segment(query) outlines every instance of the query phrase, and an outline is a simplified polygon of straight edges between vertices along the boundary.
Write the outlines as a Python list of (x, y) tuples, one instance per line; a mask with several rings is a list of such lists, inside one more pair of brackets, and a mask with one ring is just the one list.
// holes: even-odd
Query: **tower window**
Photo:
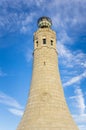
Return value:
[(38, 47), (38, 41), (36, 41), (36, 47)]
[(51, 40), (51, 44), (53, 47), (53, 40)]
[(46, 44), (46, 39), (43, 39), (43, 44)]

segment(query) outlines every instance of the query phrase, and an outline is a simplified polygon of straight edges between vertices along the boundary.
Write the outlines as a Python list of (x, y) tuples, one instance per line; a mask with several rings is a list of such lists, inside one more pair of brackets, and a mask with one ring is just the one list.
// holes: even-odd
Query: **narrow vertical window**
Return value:
[(38, 41), (36, 41), (36, 47), (38, 47)]
[(46, 44), (46, 39), (43, 39), (43, 44)]
[(53, 40), (51, 40), (51, 44), (53, 47)]

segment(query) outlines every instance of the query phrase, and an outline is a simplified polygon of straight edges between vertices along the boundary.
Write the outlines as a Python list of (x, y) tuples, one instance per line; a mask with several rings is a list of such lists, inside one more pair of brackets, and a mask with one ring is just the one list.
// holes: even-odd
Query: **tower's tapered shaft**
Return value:
[(39, 29), (35, 32), (34, 37), (34, 58), (33, 69), (32, 80), (31, 84), (30, 93), (26, 108), (24, 114), (20, 123), (17, 129), (18, 130), (78, 130), (78, 129), (74, 121), (73, 120), (71, 115), (68, 109), (64, 96), (59, 73), (58, 66), (58, 62), (57, 57), (58, 55), (56, 49), (56, 35), (54, 31), (50, 28), (52, 23), (50, 19), (46, 17), (43, 17), (38, 20), (38, 25)]

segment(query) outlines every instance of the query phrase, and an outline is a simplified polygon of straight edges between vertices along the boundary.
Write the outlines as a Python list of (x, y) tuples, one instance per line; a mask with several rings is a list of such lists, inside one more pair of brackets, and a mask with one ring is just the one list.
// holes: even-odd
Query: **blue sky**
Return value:
[(32, 72), (32, 65), (33, 59), (32, 55), (33, 49), (33, 34), (37, 29), (37, 21), (39, 17), (43, 16), (47, 16), (51, 18), (53, 23), (52, 29), (56, 30), (57, 38), (57, 46), (59, 62), (59, 66), (63, 87), (67, 103), (74, 119), (76, 122), (80, 130), (86, 130), (86, 42), (86, 0), (48, 0), (0, 0), (0, 130), (15, 130), (20, 120), (24, 110), (28, 95), (28, 92), (30, 88), (30, 84)]

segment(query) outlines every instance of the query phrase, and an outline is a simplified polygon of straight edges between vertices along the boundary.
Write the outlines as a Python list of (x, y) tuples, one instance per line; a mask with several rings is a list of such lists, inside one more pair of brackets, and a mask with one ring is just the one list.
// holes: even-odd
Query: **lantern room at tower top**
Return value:
[(36, 32), (34, 32), (34, 52), (36, 48), (37, 49), (41, 49), (41, 47), (48, 47), (54, 49), (55, 49), (55, 50), (57, 53), (56, 48), (56, 35), (55, 30), (54, 32), (51, 28), (52, 24), (52, 20), (48, 17), (45, 16), (41, 17), (40, 17), (37, 22), (38, 28)]
[(39, 18), (38, 21), (38, 27), (41, 28), (51, 28), (52, 24), (52, 20), (48, 17), (44, 17), (46, 16)]

